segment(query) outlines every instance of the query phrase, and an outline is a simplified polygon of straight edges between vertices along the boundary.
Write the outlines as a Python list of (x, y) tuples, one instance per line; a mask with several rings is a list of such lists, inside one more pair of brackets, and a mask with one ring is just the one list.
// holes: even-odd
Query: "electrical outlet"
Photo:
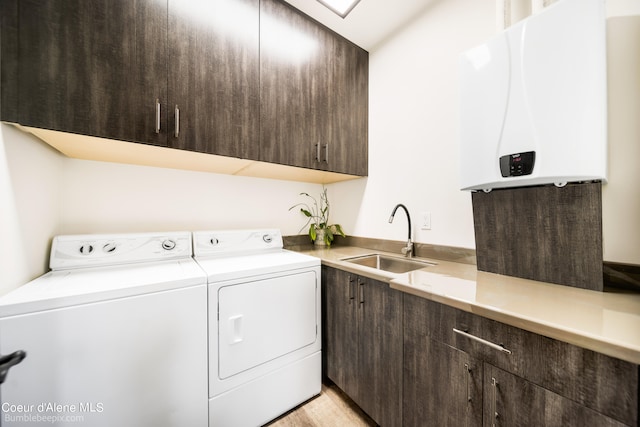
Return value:
[(423, 211), (420, 216), (421, 220), (420, 226), (422, 230), (430, 230), (431, 228), (431, 212)]

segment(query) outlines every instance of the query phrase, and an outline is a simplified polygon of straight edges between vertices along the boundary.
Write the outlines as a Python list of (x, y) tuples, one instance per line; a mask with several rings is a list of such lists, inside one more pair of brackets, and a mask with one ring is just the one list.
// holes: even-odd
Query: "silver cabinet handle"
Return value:
[(320, 152), (321, 148), (320, 143), (316, 143), (318, 144), (315, 144), (316, 151), (315, 160), (319, 162), (320, 160)]
[(329, 144), (325, 144), (325, 157), (324, 162), (327, 163), (328, 163), (329, 149)]
[(467, 395), (467, 402), (471, 402), (472, 401), (471, 388), (470, 390), (471, 371), (470, 367), (468, 363), (465, 363), (464, 365), (466, 381)]
[(175, 137), (177, 138), (179, 137), (180, 127), (180, 111), (178, 107), (178, 105), (176, 105), (175, 108)]
[(497, 387), (498, 383), (496, 379), (493, 377), (491, 379), (491, 384), (493, 393), (492, 402), (493, 410), (493, 414), (492, 427), (496, 427), (498, 418), (499, 418), (499, 415), (497, 411)]
[(364, 283), (358, 279), (358, 282), (360, 297), (359, 305), (361, 306), (364, 305), (365, 301), (364, 288)]
[(353, 287), (354, 285), (355, 280), (354, 279), (351, 275), (348, 276), (349, 298), (349, 304), (351, 304), (355, 299), (355, 292)]
[(453, 327), (453, 332), (460, 335), (480, 343), (507, 354), (512, 354), (512, 352), (502, 346), (483, 339), (475, 336), (464, 331), (459, 330)]
[(161, 107), (160, 100), (156, 98), (156, 124), (155, 133), (158, 134), (160, 133), (161, 121)]

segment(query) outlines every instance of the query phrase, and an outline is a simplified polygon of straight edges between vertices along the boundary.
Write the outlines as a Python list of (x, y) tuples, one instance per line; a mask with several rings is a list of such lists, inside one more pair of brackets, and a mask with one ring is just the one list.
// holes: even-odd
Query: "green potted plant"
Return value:
[(330, 247), (334, 239), (335, 235), (340, 235), (346, 237), (344, 232), (339, 224), (328, 224), (330, 207), (327, 194), (327, 189), (323, 186), (319, 202), (312, 196), (304, 192), (299, 194), (310, 199), (314, 203), (306, 202), (301, 202), (289, 208), (289, 211), (298, 207), (300, 208), (300, 212), (307, 218), (306, 224), (302, 227), (300, 231), (309, 226), (308, 234), (312, 242), (317, 245), (323, 245)]

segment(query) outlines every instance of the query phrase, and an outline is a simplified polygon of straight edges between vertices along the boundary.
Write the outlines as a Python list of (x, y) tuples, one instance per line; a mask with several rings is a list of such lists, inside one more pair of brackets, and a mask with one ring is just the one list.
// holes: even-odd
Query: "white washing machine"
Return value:
[(2, 427), (49, 424), (60, 426), (206, 426), (208, 421), (207, 376), (207, 300), (206, 277), (192, 258), (191, 233), (59, 236), (53, 240), (50, 263), (52, 271), (0, 298), (0, 355), (22, 350), (27, 354), (22, 362), (12, 367), (0, 388)]
[(197, 261), (207, 273), (209, 293), (209, 426), (236, 427), (259, 426), (275, 418), (319, 393), (321, 389), (321, 342), (320, 259), (283, 249), (282, 235), (278, 229), (194, 232), (194, 253)]

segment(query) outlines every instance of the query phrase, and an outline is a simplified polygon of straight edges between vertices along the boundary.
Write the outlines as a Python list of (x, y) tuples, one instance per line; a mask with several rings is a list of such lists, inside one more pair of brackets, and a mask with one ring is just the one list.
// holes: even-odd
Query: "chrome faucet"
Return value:
[(402, 253), (407, 257), (411, 258), (413, 251), (413, 244), (411, 238), (411, 222), (410, 215), (407, 208), (402, 204), (397, 204), (394, 208), (389, 219), (389, 223), (392, 223), (396, 212), (399, 207), (403, 208), (406, 214), (408, 222), (408, 235), (406, 247), (402, 248)]

